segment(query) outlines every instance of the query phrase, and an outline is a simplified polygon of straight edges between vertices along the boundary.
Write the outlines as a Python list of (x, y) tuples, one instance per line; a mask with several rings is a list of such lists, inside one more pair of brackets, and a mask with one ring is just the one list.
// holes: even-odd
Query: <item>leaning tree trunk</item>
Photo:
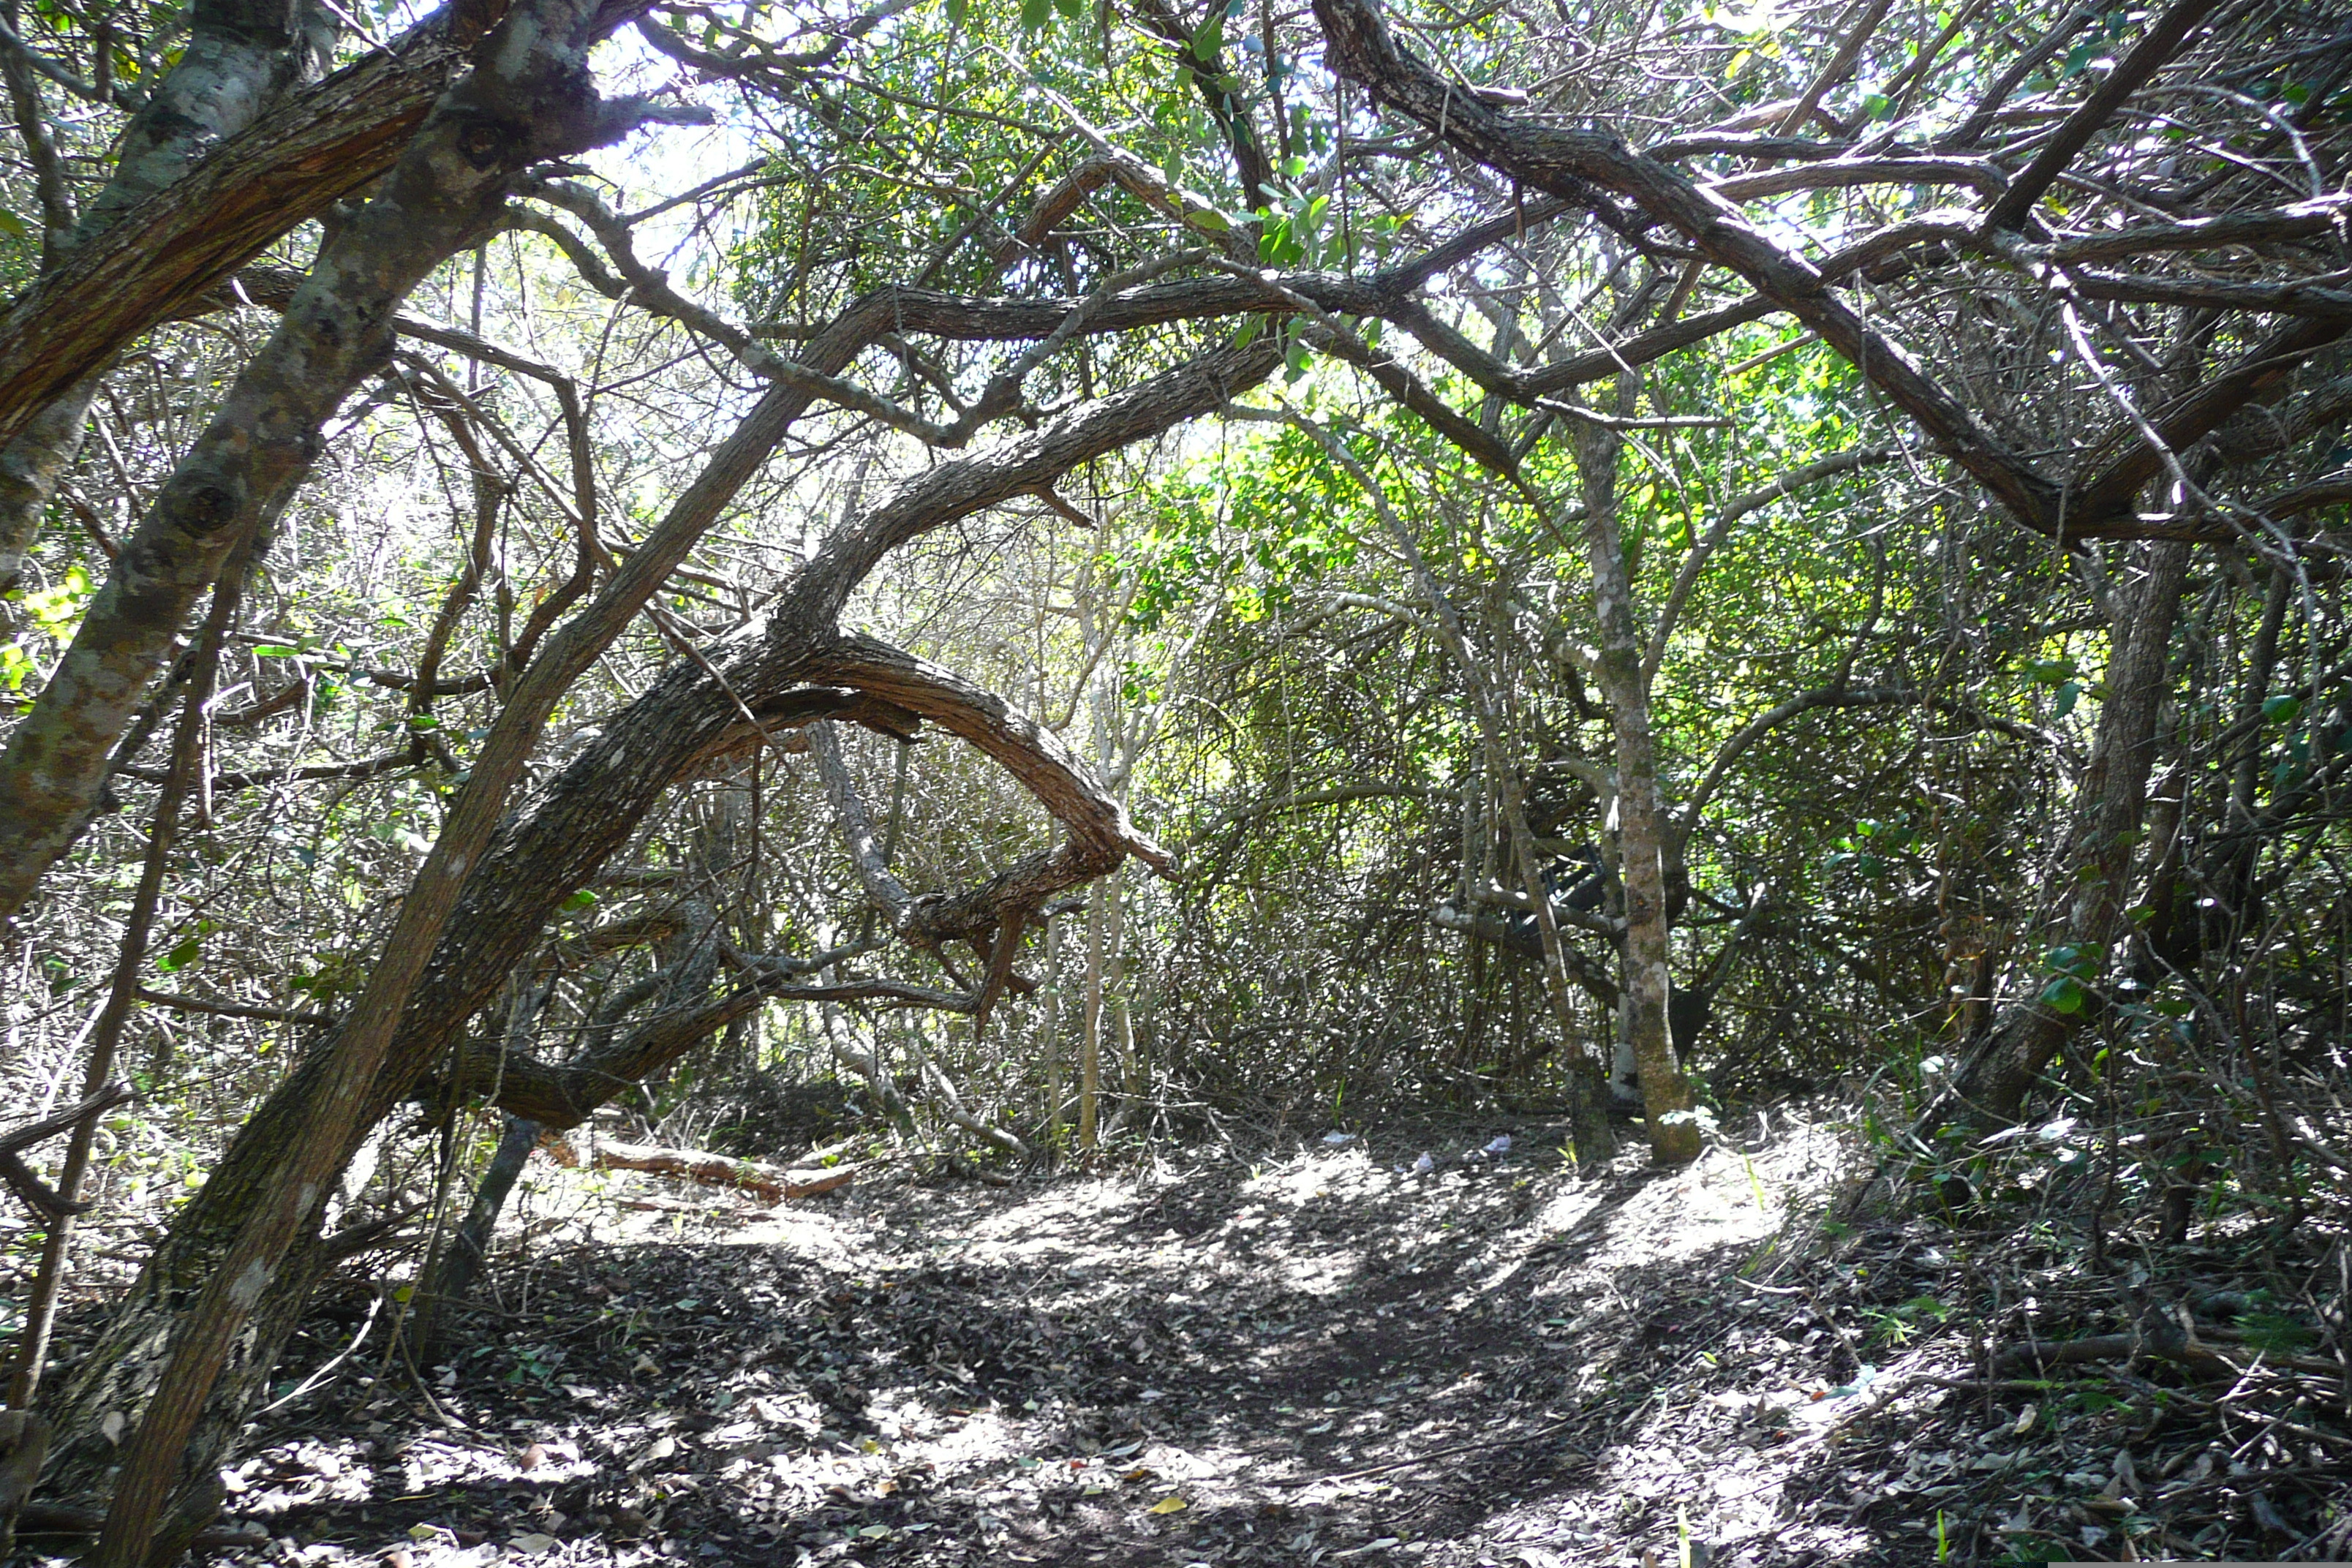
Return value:
[[(245, 129), (290, 86), (314, 79), (333, 50), (333, 21), (323, 9), (307, 5), (292, 15), (281, 0), (200, 0), (191, 13), (189, 45), (124, 132), (112, 177), (69, 231), (54, 232), (48, 271), (110, 228), (142, 202), (174, 183), (224, 139)], [(101, 377), (90, 374), (29, 416), (16, 435), (0, 447), (0, 594), (16, 586), (23, 563), (59, 481), (79, 449)], [(12, 68), (9, 86), (21, 113), (45, 120), (36, 80)], [(23, 55), (11, 50), (13, 68)]]
[[(530, 952), (558, 904), (593, 878), (669, 789), (733, 746), (757, 740), (739, 703), (769, 728), (855, 709), (840, 684), (882, 686), (902, 710), (923, 704), (888, 666), (838, 637), (835, 618), (851, 591), (888, 551), (937, 527), (1034, 490), (1067, 468), (1208, 412), (1269, 374), (1281, 359), (1269, 337), (1246, 349), (1211, 354), (1115, 396), (1085, 405), (995, 453), (938, 464), (876, 507), (792, 579), (762, 637), (747, 640), (717, 678), (695, 662), (678, 662), (608, 722), (476, 860), (459, 904), (408, 1003), (340, 1152), (346, 1162), (372, 1128), (401, 1102)], [(155, 1251), (117, 1314), (62, 1388), (56, 1417), (60, 1452), (47, 1491), (82, 1501), (104, 1499), (118, 1456), (108, 1428), (133, 1419), (152, 1401), (180, 1321), (251, 1218), (283, 1186), (287, 1152), (312, 1128), (344, 1030), (311, 1048), (252, 1117)], [(166, 1530), (184, 1540), (217, 1509), (214, 1489), (201, 1484), (225, 1459), (334, 1244), (303, 1236), (267, 1282), (185, 1449), (185, 1473), (196, 1480), (175, 1503)], [(608, 589), (575, 621), (607, 639), (634, 618), (635, 606), (746, 482), (814, 395), (782, 387), (762, 400)], [(839, 366), (890, 322), (887, 299), (860, 306), (808, 352), (819, 366)], [(1112, 834), (1124, 818), (1090, 828), (1098, 842), (1066, 847), (1048, 858), (1057, 876), (1094, 876), (1127, 851)], [(590, 661), (603, 643), (587, 635), (553, 640), (532, 671)], [(967, 907), (993, 921), (1002, 879), (940, 908)], [(977, 723), (955, 731), (983, 749), (998, 743)]]
[(629, 128), (588, 96), (575, 104), (492, 102), (488, 72), (477, 72), (451, 91), (374, 198), (331, 235), (273, 335), (239, 373), (211, 423), (183, 457), (129, 539), (41, 693), (0, 754), (0, 793), (13, 806), (0, 820), (0, 920), (13, 917), (84, 826), (110, 772), (111, 753), (194, 606), (231, 551), (268, 531), (318, 457), (324, 423), (389, 353), (394, 312), (427, 272), (487, 231), (523, 169), (545, 157), (584, 150)]
[(2068, 901), (2044, 922), (2054, 944), (2076, 948), (2075, 986), (2060, 994), (2074, 1005), (2066, 1011), (2045, 998), (2039, 973), (1993, 1020), (1990, 1034), (1957, 1088), (1964, 1119), (1979, 1127), (2014, 1122), (2031, 1089), (2069, 1037), (2097, 1011), (2094, 992), (2112, 965), (2112, 948), (2127, 934), (2125, 913), (2156, 749), (2158, 721), (2168, 690), (2168, 655), (2191, 547), (2184, 542), (2161, 542), (2147, 547), (2139, 588), (2128, 597), (2126, 614), (2114, 630), (2115, 646), (2105, 683), (2108, 692), (2075, 807)]
[[(498, 1220), (545, 1125), (528, 1117), (509, 1114), (500, 1140), (449, 1247), (435, 1259), (414, 1300), (414, 1342), (422, 1351), (418, 1364), (433, 1364), (436, 1349), (446, 1340), (450, 1314), (467, 1301), (484, 1266)], [(679, 904), (680, 927), (662, 944), (656, 972), (582, 1032), (580, 1057), (593, 1057), (643, 1000), (651, 1000), (656, 1023), (690, 1018), (706, 1005), (719, 963), (719, 917), (708, 899), (691, 898)], [(699, 834), (683, 879), (689, 884), (716, 888), (718, 877), (733, 859), (731, 835), (723, 822), (716, 832)], [(525, 1003), (507, 1030), (500, 1061), (491, 1068), (495, 1080), (510, 1059), (529, 1054), (540, 1008)], [(713, 1029), (662, 1029), (661, 1050), (676, 1060), (701, 1047)], [(608, 1073), (604, 1094), (615, 1095), (635, 1080)]]
[(509, 1115), (496, 1150), (478, 1184), (466, 1217), (457, 1228), (428, 1292), (419, 1291), (415, 1340), (422, 1352), (419, 1364), (433, 1365), (446, 1337), (451, 1311), (467, 1301), (482, 1271), (497, 1223), (544, 1129), (537, 1121)]
[[(278, 331), (240, 374), (216, 419), (168, 480), (0, 767), (0, 793), (22, 790), (0, 860), (11, 909), (64, 843), (60, 831), (102, 779), (114, 731), (226, 552), (266, 527), (315, 458), (322, 423), (388, 351), (394, 309), (433, 267), (487, 231), (525, 167), (614, 140), (644, 117), (635, 106), (601, 102), (583, 63), (595, 7), (583, 0), (546, 0), (511, 14), (486, 41), (478, 68), (446, 94), (373, 200), (331, 235)], [(496, 823), (503, 795), (559, 690), (538, 710), (519, 697), (501, 716), (441, 838), (403, 904), (395, 931), (333, 1050), (324, 1055), (322, 1093), (297, 1121), (278, 1179), (267, 1184), (175, 1336), (120, 1471), (97, 1558), (110, 1568), (130, 1568), (160, 1549), (176, 1556), (189, 1509), (209, 1513), (217, 1486), (196, 1437), (215, 1384), (257, 1343), (249, 1324), (269, 1317), (268, 1286), (282, 1272), (299, 1272), (320, 1203), (360, 1126), (361, 1101), (471, 861)]]

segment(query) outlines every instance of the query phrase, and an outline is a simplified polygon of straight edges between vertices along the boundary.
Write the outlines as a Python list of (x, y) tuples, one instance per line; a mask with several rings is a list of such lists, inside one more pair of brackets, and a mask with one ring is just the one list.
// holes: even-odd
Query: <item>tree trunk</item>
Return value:
[(496, 217), (516, 176), (541, 159), (587, 150), (629, 128), (571, 79), (507, 80), (484, 70), (454, 87), (389, 176), (382, 193), (331, 236), (272, 336), (240, 372), (213, 421), (180, 461), (129, 540), (42, 692), (0, 756), (0, 795), (15, 805), (0, 821), (0, 921), (13, 917), (79, 830), (108, 773), (112, 752), (201, 595), (233, 549), (266, 534), (319, 454), (322, 425), (390, 353), (393, 314), (408, 291), (435, 267), (478, 238)]
[[(315, 78), (333, 49), (332, 17), (316, 6), (303, 5), (289, 30), (288, 6), (247, 0), (203, 0), (192, 11), (188, 46), (123, 133), (116, 170), (71, 231), (58, 236), (46, 262), (51, 271), (144, 201), (178, 181), (224, 139), (241, 132), (289, 87)], [(17, 587), (24, 562), (60, 480), (79, 452), (102, 375), (91, 373), (30, 412), (0, 450), (0, 595)], [(37, 95), (19, 108), (41, 113)], [(25, 97), (38, 85), (27, 81)]]
[(1110, 903), (1108, 968), (1108, 1002), (1114, 1047), (1120, 1067), (1122, 1089), (1131, 1101), (1139, 1100), (1149, 1090), (1149, 1069), (1139, 1049), (1129, 992), (1130, 978), (1124, 952), (1124, 887), (1126, 868), (1122, 866), (1106, 878)]
[[(339, 1166), (530, 955), (557, 905), (593, 879), (672, 786), (752, 735), (736, 700), (767, 721), (803, 721), (845, 706), (822, 658), (843, 649), (835, 620), (850, 592), (890, 549), (972, 512), (1033, 490), (1066, 468), (1210, 411), (1269, 374), (1281, 359), (1271, 338), (1179, 366), (1127, 392), (1085, 405), (990, 454), (937, 464), (872, 509), (789, 583), (763, 637), (747, 641), (719, 679), (691, 660), (672, 665), (641, 697), (614, 715), (474, 860), (456, 917), (447, 921), (340, 1150)], [(116, 1458), (107, 1418), (133, 1419), (149, 1402), (179, 1321), (265, 1198), (283, 1183), (287, 1153), (312, 1126), (338, 1048), (355, 1024), (352, 1021), (308, 1052), (249, 1120), (203, 1187), (179, 1213), (117, 1314), (64, 1386), (56, 1416), (62, 1453), (49, 1489), (69, 1499), (103, 1498)], [(509, 706), (550, 702), (620, 629), (764, 460), (815, 395), (788, 386), (765, 396), (600, 597), (556, 636), (525, 675)], [(176, 1503), (169, 1531), (193, 1533), (216, 1508), (210, 1484), (329, 1254), (306, 1236), (269, 1279), (185, 1452), (192, 1485)], [(806, 353), (830, 374), (890, 323), (887, 295), (861, 303)], [(1094, 844), (1074, 860), (1057, 851), (1055, 864), (1091, 876), (1119, 851)], [(877, 683), (893, 673), (868, 657), (845, 668)], [(974, 744), (994, 745), (993, 732), (974, 726), (957, 732)]]
[(1481, 662), (1464, 617), (1431, 571), (1418, 543), (1375, 479), (1328, 431), (1302, 418), (1297, 422), (1358, 484), (1407, 563), (1468, 692), (1480, 739), (1482, 761), (1495, 788), (1522, 887), (1533, 909), (1544, 959), (1545, 985), (1569, 1059), (1572, 1145), (1580, 1164), (1597, 1164), (1615, 1152), (1605, 1109), (1605, 1072), (1575, 1035), (1573, 1005), (1569, 991), (1570, 962), (1557, 927), (1528, 814), (1525, 784), (1511, 756), (1509, 715), (1502, 686)]
[[(770, 1202), (819, 1195), (849, 1184), (875, 1162), (827, 1168), (793, 1169), (699, 1150), (633, 1144), (598, 1138), (583, 1159), (575, 1154), (558, 1161), (562, 1163), (583, 1163), (591, 1168), (628, 1170), (672, 1176), (702, 1184), (730, 1186), (748, 1191)], [(516, 1121), (515, 1126), (530, 1127), (535, 1124)]]
[(1045, 939), (1046, 952), (1041, 1028), (1046, 1094), (1046, 1144), (1050, 1159), (1059, 1157), (1064, 1110), (1064, 1079), (1059, 1023), (1062, 982), (1063, 918), (1050, 918)]
[(1623, 1031), (1637, 1065), (1653, 1159), (1678, 1164), (1696, 1158), (1703, 1145), (1693, 1098), (1675, 1057), (1669, 1018), (1669, 924), (1664, 873), (1662, 812), (1648, 684), (1642, 671), (1644, 644), (1637, 627), (1616, 507), (1617, 473), (1622, 440), (1612, 429), (1582, 421), (1577, 432), (1578, 462), (1587, 512), (1586, 535), (1599, 634), (1600, 670), (1614, 732), (1621, 874), (1625, 894)]
[(2118, 626), (2105, 681), (2107, 695), (2075, 807), (2069, 895), (2044, 927), (2080, 954), (2074, 1007), (2066, 1011), (2043, 997), (2043, 974), (2032, 975), (2021, 994), (1996, 1016), (1988, 1038), (1958, 1087), (1964, 1119), (1975, 1126), (1997, 1126), (2015, 1121), (2034, 1082), (2073, 1032), (2099, 1010), (2094, 994), (2100, 979), (2113, 969), (2112, 948), (2127, 935), (2125, 912), (2155, 754), (2158, 721), (2168, 690), (2168, 657), (2191, 546), (2182, 542), (2161, 542), (2147, 547), (2140, 586), (2130, 597), (2128, 617)]
[[(502, 14), (503, 0), (453, 5), (312, 88), (280, 95), (257, 116), (248, 114), (256, 86), (238, 53), (245, 47), (270, 50), (287, 25), (263, 4), (219, 5), (215, 37), (193, 39), (182, 64), (194, 69), (187, 92), (147, 105), (126, 139), (115, 182), (121, 196), (101, 195), (88, 215), (109, 224), (95, 238), (89, 234), (0, 315), (0, 437), (14, 438), (37, 412), (104, 370), (121, 352), (163, 320), (209, 307), (234, 271), (304, 222), (374, 181), (390, 167), (465, 59), (465, 52)], [(304, 13), (295, 63), (305, 77), (332, 52), (327, 9)]]
[(461, 1309), (470, 1297), (482, 1270), (499, 1215), (543, 1131), (537, 1122), (511, 1115), (506, 1118), (501, 1137), (441, 1266), (426, 1289), (419, 1290), (415, 1318), (421, 1365), (435, 1365), (448, 1333), (452, 1310)]
[[(34, 416), (21, 434), (0, 449), (0, 595), (13, 591), (21, 584), (23, 569), (58, 485), (78, 454), (86, 432), (88, 415), (100, 384), (94, 379), (78, 386)], [(5, 627), (6, 612), (0, 609), (0, 627)]]
[[(81, 1094), (86, 1100), (103, 1091), (112, 1079), (122, 1034), (131, 1016), (184, 804), (205, 761), (202, 741), (206, 706), (216, 689), (221, 644), (238, 614), (238, 583), (234, 576), (217, 591), (195, 649), (165, 779), (160, 790), (147, 845), (106, 999), (90, 1037)], [(76, 1216), (67, 1213), (49, 1222), (38, 1268), (26, 1304), (6, 1401), (18, 1409), (33, 1404), (44, 1375), (57, 1303), (68, 1272)], [(76, 1125), (59, 1172), (58, 1191), (68, 1203), (79, 1203), (97, 1131), (94, 1117)]]
[[(388, 351), (392, 310), (430, 268), (478, 237), (504, 204), (511, 183), (530, 163), (591, 148), (629, 129), (636, 117), (599, 101), (583, 61), (596, 7), (586, 0), (545, 0), (515, 11), (486, 42), (481, 67), (445, 95), (376, 197), (332, 235), (278, 332), (239, 376), (221, 416), (169, 481), (33, 714), (16, 735), (0, 776), (40, 774), (42, 800), (11, 828), (17, 852), (5, 857), (18, 899), (61, 845), (55, 827), (103, 777), (111, 719), (119, 721), (222, 553), (268, 523), (316, 455), (320, 425)], [(213, 1389), (267, 1308), (273, 1277), (302, 1253), (328, 1186), (373, 1119), (362, 1115), (368, 1089), (386, 1060), (405, 1006), (549, 714), (577, 672), (578, 638), (561, 638), (526, 675), (489, 735), (442, 834), (406, 895), (383, 954), (325, 1061), (320, 1095), (300, 1118), (281, 1165), (189, 1311), (125, 1456), (96, 1558), (103, 1568), (132, 1568), (148, 1562), (175, 1489), (208, 1499), (216, 1479), (188, 1466)], [(620, 580), (643, 576), (641, 558)]]
[(1087, 921), (1087, 941), (1079, 1082), (1078, 1141), (1081, 1150), (1089, 1154), (1096, 1151), (1097, 1135), (1099, 1070), (1104, 992), (1105, 920), (1106, 884), (1098, 880), (1090, 888)]

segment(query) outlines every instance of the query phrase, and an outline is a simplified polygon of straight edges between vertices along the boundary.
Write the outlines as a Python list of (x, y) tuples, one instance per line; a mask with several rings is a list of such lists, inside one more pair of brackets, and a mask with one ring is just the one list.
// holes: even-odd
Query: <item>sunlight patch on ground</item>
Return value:
[[(1835, 1133), (1784, 1124), (1752, 1157), (1719, 1145), (1687, 1171), (1645, 1173), (1633, 1149), (1599, 1180), (1559, 1168), (1547, 1134), (1496, 1159), (1485, 1130), (1438, 1129), (1339, 1148), (1311, 1140), (1250, 1167), (1233, 1162), (997, 1189), (911, 1185), (896, 1171), (824, 1198), (762, 1208), (730, 1191), (627, 1173), (536, 1169), (513, 1228), (533, 1251), (616, 1250), (583, 1285), (623, 1336), (602, 1373), (509, 1339), (468, 1351), (465, 1385), (435, 1382), (473, 1432), (429, 1432), (331, 1456), (283, 1447), (243, 1474), (247, 1514), (267, 1519), (341, 1498), (370, 1465), (408, 1495), (535, 1487), (484, 1540), (432, 1529), (388, 1543), (417, 1568), (504, 1561), (622, 1563), (642, 1545), (598, 1556), (547, 1495), (583, 1486), (592, 1510), (632, 1499), (650, 1539), (709, 1513), (697, 1489), (719, 1488), (743, 1520), (821, 1521), (835, 1552), (879, 1530), (919, 1557), (953, 1519), (982, 1562), (1052, 1561), (1071, 1537), (1209, 1556), (1212, 1538), (1256, 1536), (1284, 1561), (1370, 1560), (1589, 1568), (1649, 1544), (1669, 1562), (1677, 1510), (1724, 1548), (1789, 1530), (1785, 1489), (1891, 1387), (1780, 1386), (1804, 1349), (1776, 1337), (1719, 1344), (1668, 1402), (1633, 1368), (1690, 1357), (1718, 1296), (1785, 1289), (1733, 1275), (1791, 1213), (1816, 1213)], [(1509, 1470), (1543, 1495), (1475, 1504), (1472, 1537), (1423, 1535), (1397, 1512), (1457, 1466), (1463, 1479)], [(730, 1272), (756, 1284), (766, 1255), (798, 1285), (805, 1342), (738, 1317), (700, 1317)], [(674, 1276), (662, 1292), (624, 1295), (622, 1249), (657, 1256), (677, 1239), (712, 1249), (712, 1275)], [(521, 1419), (485, 1422), (484, 1377), (511, 1384), (518, 1353), (524, 1384), (554, 1394)], [(1482, 1416), (1532, 1397), (1528, 1453), (1484, 1453)], [(554, 1300), (507, 1299), (509, 1328), (554, 1342)], [(1556, 1423), (1594, 1399), (1624, 1402), (1629, 1422), (1586, 1433)], [(1705, 1259), (1689, 1302), (1641, 1283), (1660, 1266)], [(963, 1297), (996, 1339), (971, 1338), (941, 1296)], [(729, 1365), (699, 1348), (703, 1327), (740, 1341)]]

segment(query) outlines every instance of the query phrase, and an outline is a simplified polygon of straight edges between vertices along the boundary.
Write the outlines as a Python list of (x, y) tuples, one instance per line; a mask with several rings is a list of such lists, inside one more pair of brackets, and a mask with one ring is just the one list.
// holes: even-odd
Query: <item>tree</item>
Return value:
[[(2339, 413), (2336, 77), (2288, 84), (2237, 62), (2340, 58), (2305, 17), (2187, 1), (2142, 22), (1959, 15), (1916, 48), (1867, 6), (1836, 37), (1758, 51), (1727, 21), (1606, 13), (1572, 30), (1496, 11), (1443, 34), (1444, 69), (1406, 53), (1370, 5), (1319, 0), (1313, 17), (1218, 13), (751, 12), (532, 4), (453, 9), (328, 74), (319, 17), (205, 8), (152, 100), (125, 101), (108, 33), (74, 16), (1, 43), (45, 250), (0, 325), (1, 538), (27, 584), (10, 685), (32, 691), (0, 761), (0, 910), (57, 939), (56, 974), (108, 953), (110, 1054), (141, 1007), (306, 1034), (95, 1346), (57, 1395), (57, 1489), (98, 1499), (131, 1429), (102, 1558), (166, 1557), (213, 1513), (212, 1477), (320, 1273), (393, 1228), (330, 1210), (332, 1180), (402, 1107), (561, 1128), (796, 1002), (818, 1005), (829, 1052), (896, 1097), (877, 1008), (955, 1019), (961, 1065), (899, 1033), (940, 1118), (979, 1146), (1020, 1152), (1012, 1092), (968, 1102), (952, 1068), (1012, 1060), (1027, 939), (1128, 858), (1180, 866), (1128, 813), (1183, 829), (1182, 882), (1097, 895), (1093, 974), (1127, 949), (1164, 1019), (1152, 1062), (1236, 1093), (1269, 1079), (1323, 1115), (1367, 1086), (1536, 1080), (1570, 1099), (1584, 1154), (1609, 1142), (1583, 1000), (1618, 1010), (1660, 1159), (1701, 1147), (1670, 965), (1711, 1002), (1748, 947), (1752, 1042), (1832, 981), (1921, 1044), (1979, 1024), (1959, 1086), (1983, 1121), (2012, 1117), (2079, 1028), (2137, 1029), (2263, 958), (2260, 899), (2310, 899), (2314, 871), (2264, 855), (2332, 823), (2347, 716), (2327, 520), (2351, 491), (2327, 443)], [(42, 83), (132, 119), (105, 192), (80, 201)], [(240, 970), (237, 998), (142, 984), (200, 964), (223, 918), (266, 930), (299, 973)], [(680, 171), (596, 153), (637, 127), (714, 122), (732, 169)], [(601, 97), (590, 51), (625, 26), (679, 77), (646, 97)], [(908, 746), (926, 727), (963, 743), (895, 772), (888, 812), (846, 726)], [(693, 848), (692, 794), (745, 794), (740, 865)], [(1953, 780), (2028, 821), (2034, 790), (2064, 791), (2066, 833), (2012, 846)], [(1545, 867), (1591, 837), (1613, 891), (1591, 909), (1555, 897)], [(2156, 101), (2198, 74), (2233, 73), (2293, 110)], [(1083, 605), (1003, 563), (1017, 547), (1087, 573)], [(1550, 1028), (1525, 1024), (1512, 942), (1538, 957)], [(105, 889), (133, 853), (146, 890), (118, 941)], [(2034, 77), (2087, 26), (2113, 62)], [(2183, 697), (2183, 669), (2232, 691), (2226, 724)], [(173, 703), (184, 705), (168, 769), (142, 761)], [(1015, 656), (995, 605), (1018, 608), (1039, 652)], [(188, 362), (143, 382), (142, 333)], [(2070, 868), (2036, 899), (2030, 853)], [(141, 846), (106, 807), (152, 811)]]

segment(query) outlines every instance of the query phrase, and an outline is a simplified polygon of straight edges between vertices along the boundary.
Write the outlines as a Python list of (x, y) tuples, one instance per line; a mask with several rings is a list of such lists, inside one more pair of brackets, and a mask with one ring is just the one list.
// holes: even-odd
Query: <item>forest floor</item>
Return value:
[[(1932, 1215), (1823, 1225), (1857, 1154), (1834, 1128), (1782, 1111), (1675, 1173), (1644, 1169), (1637, 1149), (1598, 1174), (1564, 1169), (1559, 1126), (1515, 1121), (1393, 1126), (1335, 1147), (1317, 1139), (1003, 1188), (885, 1178), (780, 1208), (652, 1177), (533, 1167), (488, 1307), (421, 1380), (382, 1366), (379, 1331), (317, 1388), (271, 1415), (232, 1478), (226, 1515), (257, 1536), (216, 1561), (446, 1568), (476, 1563), (1254, 1564), (1857, 1564), (2345, 1556), (2352, 1435), (2339, 1364), (2245, 1349), (2258, 1332), (2208, 1323), (2234, 1375), (2165, 1362), (2045, 1367), (1985, 1379), (1989, 1330), (1951, 1324), (1963, 1294), (1990, 1292), (2049, 1341), (2106, 1328), (2115, 1291), (2055, 1241), (2039, 1255)], [(361, 1330), (369, 1295), (328, 1303), (303, 1353), (320, 1365)], [(2242, 1249), (2211, 1247), (2200, 1274), (2246, 1284)]]

